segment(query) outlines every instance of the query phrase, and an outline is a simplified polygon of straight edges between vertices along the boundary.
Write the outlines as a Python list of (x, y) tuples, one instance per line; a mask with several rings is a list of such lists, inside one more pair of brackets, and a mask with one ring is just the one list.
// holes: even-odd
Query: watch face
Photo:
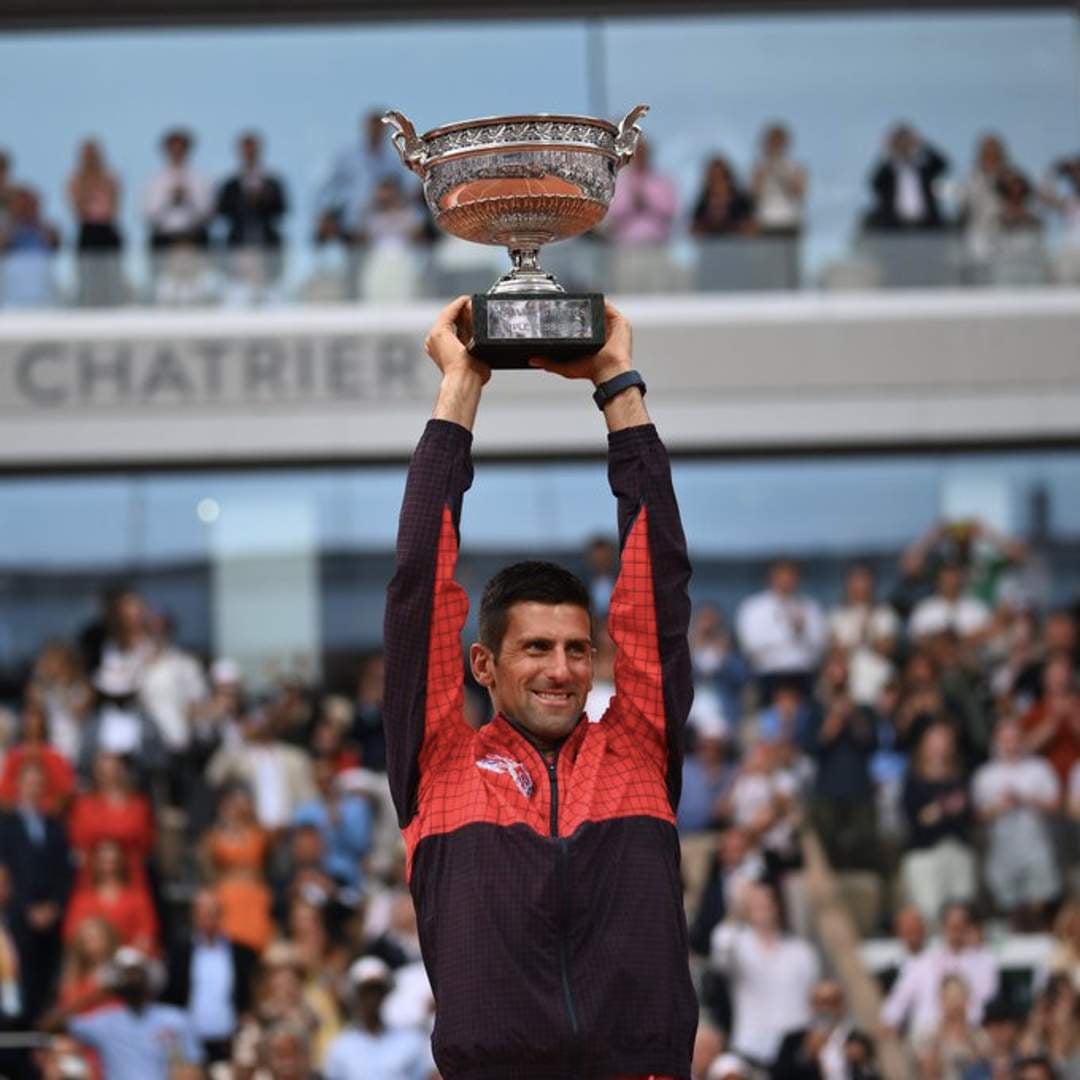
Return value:
[(516, 299), (488, 299), (487, 306), (487, 335), (489, 339), (513, 340), (590, 339), (594, 334), (592, 306), (588, 298)]

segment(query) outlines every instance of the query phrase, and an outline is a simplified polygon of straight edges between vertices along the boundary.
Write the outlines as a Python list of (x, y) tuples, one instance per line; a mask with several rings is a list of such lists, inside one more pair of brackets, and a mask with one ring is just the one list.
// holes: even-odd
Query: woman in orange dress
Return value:
[(114, 840), (102, 840), (90, 852), (87, 880), (76, 886), (68, 903), (63, 926), (63, 937), (67, 943), (74, 938), (82, 922), (89, 917), (99, 917), (111, 924), (121, 944), (134, 946), (151, 955), (159, 952), (158, 921), (145, 882), (137, 880), (129, 873), (123, 848)]
[(216, 821), (207, 833), (203, 843), (203, 859), (211, 875), (212, 886), (222, 908), (222, 931), (224, 936), (261, 953), (270, 942), (274, 930), (271, 915), (271, 893), (265, 879), (265, 865), (269, 847), (269, 834), (256, 823), (251, 794), (244, 786), (232, 786), (224, 792), (219, 803)]

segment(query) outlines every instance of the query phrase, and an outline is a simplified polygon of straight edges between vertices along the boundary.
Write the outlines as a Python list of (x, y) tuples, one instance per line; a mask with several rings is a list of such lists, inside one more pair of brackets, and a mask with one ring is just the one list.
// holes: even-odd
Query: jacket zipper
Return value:
[(568, 922), (567, 901), (568, 879), (568, 849), (566, 841), (559, 836), (558, 819), (558, 788), (557, 765), (559, 751), (556, 750), (550, 762), (545, 761), (549, 779), (551, 800), (550, 813), (550, 833), (557, 845), (559, 896), (560, 909), (559, 918), (563, 932), (560, 934), (558, 943), (560, 972), (565, 1004), (572, 1033), (575, 1037), (580, 1033), (569, 980), (566, 937), (565, 933)]

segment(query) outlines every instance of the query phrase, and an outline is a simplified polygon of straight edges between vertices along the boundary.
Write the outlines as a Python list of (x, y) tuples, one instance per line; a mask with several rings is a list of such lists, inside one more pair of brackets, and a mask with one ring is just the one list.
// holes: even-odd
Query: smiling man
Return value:
[(391, 787), (407, 846), (407, 871), (417, 910), (421, 947), (436, 999), (434, 1055), (444, 1080), (678, 1080), (688, 1077), (698, 1009), (688, 969), (675, 814), (679, 795), (682, 732), (692, 695), (687, 637), (689, 564), (665, 450), (645, 410), (643, 381), (631, 368), (631, 327), (612, 307), (607, 309), (607, 343), (599, 353), (572, 363), (535, 365), (592, 384), (608, 429), (609, 480), (617, 501), (622, 559), (608, 614), (608, 628), (616, 647), (615, 695), (602, 717), (584, 712), (594, 670), (589, 589), (576, 576), (551, 562), (523, 562), (502, 569), (485, 587), (479, 613), (479, 639), (468, 651), (473, 675), (491, 696), (495, 718), (476, 732), (465, 723), (461, 633), (469, 605), (454, 576), (462, 498), (472, 481), (471, 432), (489, 369), (467, 353), (469, 310), (464, 296), (443, 310), (425, 345), (443, 375), (435, 410), (412, 460), (399, 526), (396, 573), (390, 586), (385, 627), (387, 682), (384, 709)]

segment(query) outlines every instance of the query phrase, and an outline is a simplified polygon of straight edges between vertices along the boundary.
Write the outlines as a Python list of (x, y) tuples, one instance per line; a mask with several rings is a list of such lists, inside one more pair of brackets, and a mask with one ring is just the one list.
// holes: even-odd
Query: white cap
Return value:
[(239, 665), (234, 661), (228, 658), (219, 658), (212, 663), (210, 670), (211, 683), (216, 684), (236, 684), (242, 682), (242, 674)]
[(347, 976), (349, 982), (355, 989), (365, 984), (376, 982), (389, 986), (392, 982), (392, 975), (390, 969), (384, 961), (374, 956), (364, 956), (355, 961), (348, 969)]
[(706, 1074), (706, 1080), (727, 1080), (731, 1077), (748, 1078), (749, 1074), (747, 1067), (737, 1055), (725, 1053), (713, 1061)]

